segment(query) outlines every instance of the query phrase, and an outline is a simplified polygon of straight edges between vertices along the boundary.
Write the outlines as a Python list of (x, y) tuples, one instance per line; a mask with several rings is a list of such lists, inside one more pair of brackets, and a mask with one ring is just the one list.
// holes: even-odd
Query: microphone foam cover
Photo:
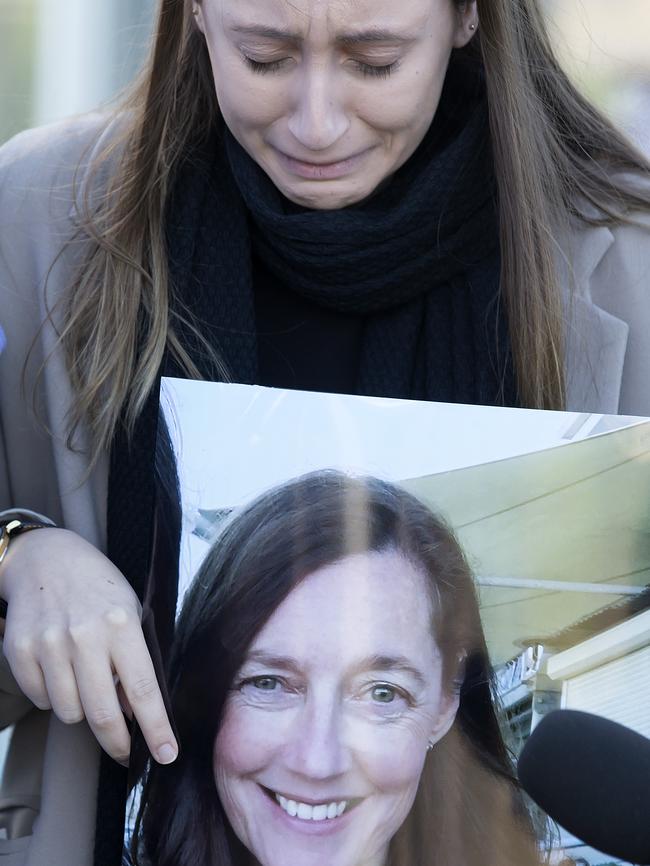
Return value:
[(524, 789), (541, 808), (560, 825), (587, 844), (607, 854), (638, 864), (650, 864), (650, 740), (619, 724), (591, 714), (572, 710), (559, 710), (551, 713), (541, 721), (526, 743), (518, 763), (519, 778)]

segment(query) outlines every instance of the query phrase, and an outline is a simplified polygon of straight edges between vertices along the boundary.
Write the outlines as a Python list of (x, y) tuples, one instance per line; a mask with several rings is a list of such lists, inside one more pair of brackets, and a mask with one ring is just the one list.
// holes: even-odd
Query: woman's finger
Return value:
[(56, 716), (65, 724), (76, 724), (84, 719), (84, 710), (81, 702), (74, 671), (68, 655), (52, 652), (42, 657), (41, 666), (49, 700), (52, 709)]
[(3, 652), (10, 666), (13, 675), (19, 687), (23, 693), (38, 709), (47, 710), (51, 708), (44, 676), (40, 664), (36, 659), (35, 642), (24, 637), (16, 641), (12, 640), (12, 634), (9, 629), (5, 636), (3, 644)]
[(141, 630), (139, 626), (122, 635), (123, 639), (116, 645), (113, 651), (112, 661), (128, 703), (139, 725), (150, 752), (157, 762), (164, 764), (172, 763), (178, 755), (178, 747), (167, 714), (153, 665)]
[(128, 764), (130, 749), (130, 737), (122, 712), (114, 683), (110, 660), (105, 654), (98, 655), (87, 653), (76, 657), (74, 664), (74, 672), (81, 702), (87, 722), (103, 749), (119, 763)]

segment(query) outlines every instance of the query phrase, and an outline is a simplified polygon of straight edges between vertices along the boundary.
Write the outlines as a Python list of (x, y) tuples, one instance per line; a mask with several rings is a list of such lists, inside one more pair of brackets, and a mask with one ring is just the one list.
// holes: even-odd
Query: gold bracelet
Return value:
[(8, 551), (11, 540), (16, 536), (24, 532), (42, 528), (51, 528), (52, 525), (40, 522), (24, 522), (18, 519), (14, 519), (4, 524), (0, 524), (0, 564), (2, 563)]
[[(14, 537), (24, 532), (42, 528), (52, 528), (57, 526), (47, 518), (37, 521), (32, 520), (26, 521), (16, 517), (9, 517), (6, 511), (5, 518), (0, 520), (0, 567), (8, 551), (10, 543)], [(0, 598), (0, 618), (5, 619), (7, 614), (7, 603), (4, 599)]]

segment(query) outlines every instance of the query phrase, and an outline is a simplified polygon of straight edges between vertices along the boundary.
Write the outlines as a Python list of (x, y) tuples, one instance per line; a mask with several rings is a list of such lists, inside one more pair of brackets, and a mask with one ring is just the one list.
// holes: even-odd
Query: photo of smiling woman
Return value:
[(131, 847), (131, 859), (140, 866), (444, 866), (522, 866), (539, 863), (533, 833), (503, 744), (491, 694), (491, 673), (471, 571), (451, 530), (417, 499), (392, 483), (325, 470), (309, 473), (261, 495), (232, 519), (210, 550), (185, 597), (172, 654), (169, 679), (172, 708), (180, 740), (180, 758), (170, 766), (149, 765)]
[[(152, 47), (138, 80), (114, 106), (19, 135), (0, 148), (0, 314), (7, 341), (0, 358), (0, 527), (20, 520), (21, 532), (0, 564), (0, 599), (8, 604), (2, 652), (25, 712), (19, 729), (51, 712), (24, 757), (32, 769), (25, 834), (1, 841), (22, 846), (24, 861), (37, 866), (113, 866), (122, 848), (124, 773), (132, 743), (119, 706), (123, 691), (152, 758), (168, 767), (179, 753), (139, 618), (160, 510), (154, 460), (160, 377), (175, 377), (327, 393), (479, 405), (650, 415), (650, 164), (574, 86), (557, 61), (540, 0), (154, 0)], [(184, 746), (202, 754), (197, 767), (185, 751), (177, 767), (152, 770), (143, 842), (153, 866), (191, 866), (239, 860), (237, 838), (268, 866), (284, 866), (310, 831), (301, 866), (330, 846), (351, 862), (383, 859), (399, 847), (420, 807), (428, 843), (412, 849), (445, 864), (525, 863), (528, 855), (511, 852), (517, 833), (500, 834), (514, 796), (489, 697), (480, 632), (460, 642), (470, 661), (457, 715), (446, 701), (456, 650), (446, 656), (444, 629), (455, 629), (476, 603), (461, 591), (449, 599), (432, 633), (446, 660), (445, 689), (428, 705), (418, 677), (396, 683), (415, 704), (398, 717), (353, 726), (354, 712), (338, 721), (342, 770), (298, 772), (240, 768), (271, 820), (290, 822), (274, 841), (235, 796), (212, 766), (213, 739), (242, 700), (265, 689), (233, 686), (251, 641), (287, 600), (260, 584), (241, 604), (230, 571), (205, 577), (229, 613), (222, 628), (205, 628), (210, 640), (241, 628), (241, 644), (195, 646), (213, 604), (197, 605), (174, 695)], [(177, 572), (155, 568), (156, 623), (163, 652), (174, 625)], [(342, 815), (314, 822), (290, 815), (259, 784), (308, 809), (351, 799)], [(340, 673), (341, 708), (395, 703), (358, 697), (349, 668)], [(253, 707), (269, 737), (284, 713)], [(358, 544), (342, 530), (337, 554), (313, 567), (330, 566)], [(463, 771), (435, 770), (456, 742)], [(265, 548), (245, 537), (232, 560), (235, 564)], [(292, 562), (295, 538), (283, 529), (273, 539)], [(13, 720), (14, 695), (0, 704), (0, 723)], [(335, 642), (337, 659), (357, 630), (350, 627)], [(445, 598), (445, 567), (429, 574)], [(312, 725), (307, 717), (291, 729), (291, 742)], [(286, 693), (311, 696), (300, 667), (301, 686)], [(397, 599), (386, 596), (383, 608), (398, 614)], [(26, 530), (34, 514), (41, 516), (38, 531)]]

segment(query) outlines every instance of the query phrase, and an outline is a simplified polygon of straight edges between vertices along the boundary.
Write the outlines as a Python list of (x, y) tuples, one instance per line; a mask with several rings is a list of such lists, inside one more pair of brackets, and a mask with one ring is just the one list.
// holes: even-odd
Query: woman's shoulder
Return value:
[(7, 141), (0, 149), (0, 170), (19, 168), (43, 157), (60, 161), (68, 161), (84, 150), (88, 145), (110, 122), (109, 116), (98, 113), (90, 113), (22, 131)]
[[(123, 122), (120, 117), (92, 114), (20, 133), (0, 148), (0, 295), (4, 331), (17, 330), (18, 324), (10, 316), (9, 307), (39, 304), (44, 284), (54, 293), (68, 283), (69, 268), (77, 265), (77, 256), (82, 254), (81, 244), (70, 247), (69, 243), (79, 231), (75, 205), (81, 203), (86, 189), (85, 178), (92, 178), (94, 190), (96, 174), (86, 170), (111, 141), (116, 140)], [(59, 270), (52, 268), (56, 261)]]
[(123, 115), (92, 113), (21, 132), (0, 147), (0, 194), (3, 200), (3, 213), (8, 213), (15, 207), (20, 209), (29, 204), (42, 204), (45, 196), (53, 206), (71, 205), (72, 190), (83, 180), (86, 170), (98, 154), (118, 138), (125, 123)]

